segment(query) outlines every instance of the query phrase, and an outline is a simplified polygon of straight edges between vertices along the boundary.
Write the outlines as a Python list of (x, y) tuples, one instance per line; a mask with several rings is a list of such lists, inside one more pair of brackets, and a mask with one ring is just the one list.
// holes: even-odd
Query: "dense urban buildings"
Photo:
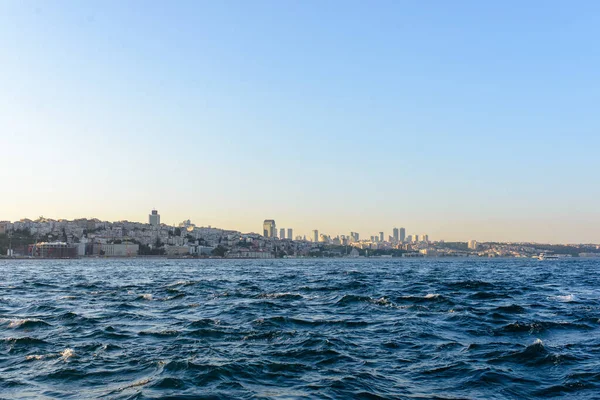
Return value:
[(188, 219), (172, 226), (160, 222), (160, 216), (156, 210), (152, 210), (147, 223), (125, 221), (109, 222), (96, 219), (56, 220), (41, 217), (36, 220), (0, 221), (0, 256), (14, 256), (47, 258), (156, 256), (179, 257), (218, 257), (241, 258), (385, 256), (420, 257), (538, 257), (546, 259), (556, 256), (600, 257), (600, 246), (590, 244), (584, 245), (545, 245), (526, 243), (479, 243), (475, 240), (459, 242), (430, 241), (428, 234), (413, 234), (406, 236), (405, 228), (392, 228), (392, 234), (385, 239), (385, 231), (361, 240), (358, 232), (334, 236), (314, 230), (309, 238), (299, 235), (293, 240), (293, 229), (280, 229), (278, 237), (274, 219), (265, 220), (263, 224), (263, 234), (241, 232), (216, 228), (198, 226)]

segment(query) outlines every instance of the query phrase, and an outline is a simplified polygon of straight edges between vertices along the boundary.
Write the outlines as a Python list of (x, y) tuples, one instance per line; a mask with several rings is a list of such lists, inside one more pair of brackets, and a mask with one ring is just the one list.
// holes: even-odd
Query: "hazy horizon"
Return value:
[(294, 235), (307, 235), (314, 229), (333, 235), (360, 232), (362, 238), (384, 231), (387, 237), (394, 227), (405, 227), (408, 234), (428, 234), (432, 240), (524, 241), (554, 243), (600, 243), (599, 183), (600, 59), (596, 43), (600, 33), (600, 3), (547, 1), (490, 3), (348, 2), (218, 2), (16, 1), (0, 3), (0, 35), (6, 40), (0, 56), (0, 137), (2, 142), (0, 220), (44, 217), (57, 219), (92, 218), (146, 222), (151, 208), (158, 209), (163, 223), (176, 224), (188, 218), (198, 225), (260, 233), (263, 219), (275, 219), (279, 228), (294, 228)]

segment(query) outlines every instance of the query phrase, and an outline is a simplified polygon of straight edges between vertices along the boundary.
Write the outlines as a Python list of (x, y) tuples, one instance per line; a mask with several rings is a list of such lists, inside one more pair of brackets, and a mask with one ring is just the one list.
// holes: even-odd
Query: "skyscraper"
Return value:
[(401, 227), (403, 228), (400, 228), (400, 233), (399, 238), (400, 242), (404, 242), (406, 237), (406, 233), (405, 228)]
[(423, 234), (422, 237), (422, 241), (426, 243), (430, 242), (429, 241), (428, 236), (427, 234)]
[(313, 235), (313, 242), (315, 242), (315, 243), (319, 241), (319, 234), (318, 230), (314, 230), (312, 231)]
[(285, 239), (285, 229), (283, 228), (280, 229), (279, 238), (281, 239)]
[(273, 220), (265, 220), (263, 224), (263, 236), (266, 237), (276, 237), (276, 228), (275, 221)]
[(406, 239), (409, 243), (413, 241), (413, 237), (412, 235), (408, 235)]
[(468, 243), (468, 248), (472, 250), (477, 250), (478, 244), (476, 240), (470, 240)]
[(151, 214), (149, 216), (149, 224), (153, 226), (159, 226), (160, 224), (160, 215), (159, 215), (157, 210), (153, 209), (151, 212)]
[(418, 235), (414, 235), (414, 242), (418, 243), (420, 240), (420, 236)]
[(380, 242), (384, 242), (384, 232), (379, 232), (379, 240)]
[(293, 240), (293, 230), (290, 228), (288, 228), (287, 231), (287, 237), (289, 240)]
[(393, 240), (394, 242), (398, 242), (399, 240), (399, 229), (397, 228), (393, 228)]

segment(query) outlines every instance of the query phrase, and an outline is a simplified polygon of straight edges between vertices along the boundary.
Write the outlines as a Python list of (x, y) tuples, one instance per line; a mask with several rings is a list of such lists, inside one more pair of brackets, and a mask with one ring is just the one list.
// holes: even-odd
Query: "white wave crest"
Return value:
[(119, 390), (121, 391), (127, 389), (141, 386), (145, 385), (151, 381), (151, 378), (145, 378), (140, 380), (124, 386), (118, 389)]
[(370, 301), (375, 304), (387, 306), (392, 304), (386, 297), (382, 297), (378, 299), (371, 299)]
[(34, 318), (30, 319), (19, 319), (11, 320), (8, 326), (10, 328), (16, 328), (28, 322), (43, 322), (42, 320)]
[(575, 296), (572, 294), (567, 294), (569, 295), (556, 296), (553, 298), (561, 302), (570, 302), (575, 301)]
[(145, 300), (153, 300), (153, 295), (151, 294), (143, 294), (141, 297)]
[(435, 293), (430, 293), (423, 297), (426, 299), (437, 298), (441, 295)]
[(8, 325), (9, 328), (15, 328), (20, 326), (26, 322), (26, 320), (24, 319), (19, 319), (17, 320), (11, 320)]
[(287, 292), (284, 292), (280, 293), (268, 293), (260, 295), (259, 297), (264, 298), (279, 298), (291, 296), (298, 296), (302, 297), (303, 296), (298, 293)]
[(74, 356), (75, 354), (75, 353), (71, 348), (67, 348), (60, 353), (63, 360), (66, 360)]
[(40, 360), (44, 358), (46, 356), (42, 355), (28, 355), (27, 357), (26, 355), (26, 360)]

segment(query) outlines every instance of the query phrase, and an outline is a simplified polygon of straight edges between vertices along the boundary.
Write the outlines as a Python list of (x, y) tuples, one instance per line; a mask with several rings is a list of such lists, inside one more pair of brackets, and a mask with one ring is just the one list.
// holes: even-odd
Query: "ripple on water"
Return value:
[(23, 261), (19, 263), (0, 260), (1, 292), (0, 315), (0, 397), (68, 397), (76, 393), (77, 398), (396, 398), (545, 398), (552, 396), (593, 400), (600, 389), (600, 300), (594, 294), (600, 286), (600, 260), (559, 260), (554, 263), (540, 263), (533, 260), (430, 259), (266, 260), (168, 260), (161, 259), (83, 260), (61, 261)]

